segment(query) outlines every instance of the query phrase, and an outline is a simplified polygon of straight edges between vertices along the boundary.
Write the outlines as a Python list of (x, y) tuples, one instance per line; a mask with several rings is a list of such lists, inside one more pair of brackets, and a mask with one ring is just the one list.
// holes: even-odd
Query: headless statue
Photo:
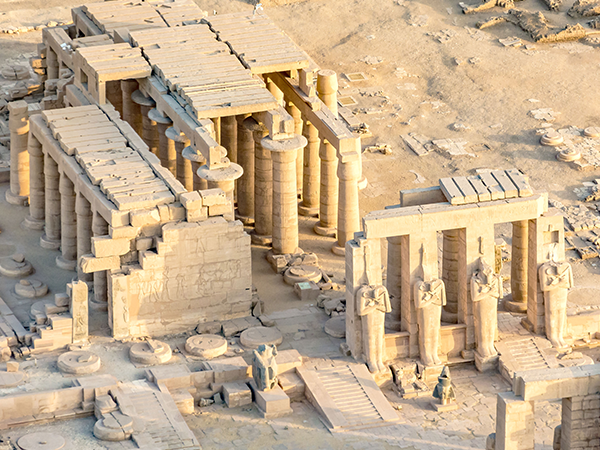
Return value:
[(383, 360), (385, 348), (384, 340), (385, 328), (385, 314), (391, 311), (391, 306), (387, 289), (382, 285), (373, 286), (371, 285), (364, 285), (356, 292), (356, 310), (361, 319), (362, 331), (362, 343), (364, 355), (370, 372), (374, 373), (386, 370)]
[(552, 250), (551, 260), (541, 265), (539, 269), (539, 280), (544, 297), (545, 317), (545, 329), (546, 335), (554, 347), (562, 349), (568, 346), (564, 339), (566, 328), (567, 315), (566, 311), (568, 290), (574, 285), (571, 265), (565, 261), (561, 262), (557, 261), (556, 244)]
[(421, 280), (416, 282), (414, 286), (414, 298), (419, 334), (419, 348), (421, 361), (425, 366), (440, 365), (441, 361), (438, 354), (442, 307), (446, 304), (445, 284), (440, 278), (430, 278), (425, 260), (425, 250), (423, 246), (421, 249)]
[(454, 389), (451, 383), (451, 379), (449, 370), (446, 365), (438, 378), (438, 383), (435, 387), (433, 393), (433, 397), (439, 399), (442, 405), (447, 405), (451, 403), (456, 399)]
[(264, 391), (273, 389), (277, 384), (277, 379), (278, 369), (275, 357), (278, 354), (275, 345), (268, 345), (262, 344), (253, 353), (253, 379), (259, 391)]
[(497, 327), (497, 307), (499, 298), (501, 298), (503, 292), (501, 279), (499, 275), (495, 274), (493, 268), (480, 256), (478, 270), (471, 276), (471, 296), (473, 304), (476, 345), (478, 354), (484, 358), (491, 357), (497, 355), (494, 343)]

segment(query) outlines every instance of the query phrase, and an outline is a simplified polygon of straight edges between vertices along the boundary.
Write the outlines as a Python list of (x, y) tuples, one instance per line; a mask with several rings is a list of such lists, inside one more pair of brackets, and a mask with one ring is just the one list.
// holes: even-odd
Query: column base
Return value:
[(331, 250), (334, 255), (341, 256), (345, 256), (345, 246), (340, 246), (337, 242), (332, 246)]
[(89, 306), (92, 310), (97, 311), (107, 311), (108, 309), (108, 302), (100, 301), (100, 302), (95, 300), (93, 296), (92, 297), (89, 301)]
[(272, 244), (272, 236), (270, 235), (258, 235), (254, 233), (250, 233), (251, 239), (251, 243), (255, 245), (257, 245), (268, 246)]
[(525, 302), (517, 302), (508, 300), (504, 300), (503, 304), (504, 304), (505, 309), (510, 312), (521, 313), (526, 313), (527, 311), (527, 303)]
[(56, 257), (56, 266), (64, 270), (71, 271), (75, 271), (77, 263), (77, 261), (75, 260), (67, 260), (61, 255), (60, 255)]
[(40, 246), (43, 248), (53, 250), (57, 250), (60, 248), (61, 242), (60, 240), (55, 240), (48, 238), (46, 234), (43, 234), (40, 239)]
[(12, 193), (9, 188), (9, 190), (7, 190), (5, 195), (6, 201), (10, 204), (20, 206), (28, 206), (29, 198), (28, 196), (20, 196)]
[(302, 216), (311, 217), (318, 217), (319, 212), (319, 208), (317, 207), (311, 207), (303, 206), (301, 203), (298, 207), (298, 214)]
[(236, 212), (235, 219), (241, 221), (243, 225), (247, 226), (252, 225), (254, 225), (255, 222), (253, 217), (244, 216), (238, 215)]
[(358, 189), (361, 190), (365, 189), (368, 185), (368, 181), (366, 177), (363, 175), (361, 179), (358, 182)]
[(45, 224), (45, 220), (41, 220), (32, 218), (29, 214), (28, 216), (26, 216), (22, 223), (23, 227), (24, 227), (31, 230), (41, 230), (44, 228)]
[(320, 222), (319, 222), (314, 226), (313, 230), (317, 235), (331, 237), (335, 237), (336, 235), (337, 228), (336, 227), (332, 227), (322, 226)]
[(492, 356), (486, 357), (481, 357), (477, 351), (474, 352), (475, 363), (477, 370), (481, 372), (494, 371), (498, 371), (498, 367), (499, 355), (497, 354)]

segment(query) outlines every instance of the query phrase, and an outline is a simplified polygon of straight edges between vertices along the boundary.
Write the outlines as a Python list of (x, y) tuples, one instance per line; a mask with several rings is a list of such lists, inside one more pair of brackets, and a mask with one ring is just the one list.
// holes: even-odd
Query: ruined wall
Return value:
[(110, 319), (115, 337), (153, 335), (157, 336), (189, 330), (201, 322), (227, 319), (250, 315), (252, 293), (250, 237), (244, 232), (242, 224), (238, 221), (230, 222), (221, 217), (212, 217), (200, 222), (169, 223), (162, 226), (162, 238), (158, 239), (156, 249), (140, 252), (140, 264), (128, 265), (110, 275)]
[(583, 396), (562, 399), (561, 445), (561, 450), (571, 450), (575, 449), (590, 450), (600, 448), (600, 393)]

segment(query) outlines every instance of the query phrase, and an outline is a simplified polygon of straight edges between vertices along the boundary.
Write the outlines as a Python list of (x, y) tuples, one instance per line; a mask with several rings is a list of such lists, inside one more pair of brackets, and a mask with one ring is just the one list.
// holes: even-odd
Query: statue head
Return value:
[(479, 257), (479, 275), (483, 281), (484, 284), (490, 284), (492, 281), (492, 277), (494, 273), (494, 271), (492, 267), (485, 261), (483, 257)]

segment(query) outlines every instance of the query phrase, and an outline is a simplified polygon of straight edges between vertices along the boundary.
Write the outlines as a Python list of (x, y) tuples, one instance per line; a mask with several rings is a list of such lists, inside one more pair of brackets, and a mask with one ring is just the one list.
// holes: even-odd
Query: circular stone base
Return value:
[(270, 235), (258, 235), (254, 233), (250, 233), (251, 239), (251, 243), (255, 245), (261, 245), (265, 246), (273, 244), (272, 243), (272, 236)]
[(100, 369), (101, 363), (100, 358), (96, 355), (88, 351), (79, 350), (77, 351), (70, 351), (63, 354), (58, 358), (58, 367), (61, 372), (71, 374), (78, 374), (76, 375), (94, 373)]
[(93, 432), (95, 437), (101, 440), (117, 442), (125, 440), (130, 438), (133, 431), (133, 419), (129, 416), (116, 411), (106, 415), (102, 419), (98, 420), (94, 426)]
[(69, 260), (65, 259), (62, 255), (58, 255), (55, 260), (57, 267), (58, 267), (64, 270), (71, 271), (75, 271), (77, 263), (77, 261), (75, 260)]
[(562, 135), (556, 131), (552, 130), (550, 131), (549, 131), (541, 137), (540, 142), (542, 145), (549, 146), (557, 146), (561, 145), (564, 141), (564, 139)]
[(0, 273), (3, 275), (14, 278), (26, 276), (32, 273), (33, 269), (30, 263), (26, 260), (22, 254), (16, 254), (9, 257), (4, 258), (0, 259)]
[(584, 130), (584, 136), (589, 137), (600, 137), (600, 127), (589, 127), (585, 129)]
[(13, 387), (18, 385), (22, 383), (26, 376), (24, 372), (0, 372), (0, 388), (4, 388)]
[(65, 447), (66, 443), (64, 438), (58, 434), (45, 432), (36, 432), (25, 435), (18, 439), (17, 444), (21, 450), (59, 450)]
[(162, 364), (169, 361), (172, 356), (172, 351), (169, 345), (163, 342), (155, 340), (149, 340), (145, 342), (139, 342), (130, 347), (129, 356), (131, 361), (139, 364), (150, 365)]
[[(30, 312), (30, 318), (35, 321), (37, 317), (43, 317), (45, 321), (46, 317), (46, 305), (51, 305), (55, 306), (54, 300), (47, 299), (45, 300), (41, 300), (36, 302), (31, 305)], [(43, 324), (44, 322), (35, 322), (39, 325)]]
[(47, 237), (44, 233), (40, 238), (40, 246), (43, 248), (51, 250), (57, 250), (60, 248), (61, 242), (60, 240), (54, 240)]
[(302, 216), (309, 217), (318, 217), (319, 212), (319, 208), (317, 207), (307, 207), (299, 204), (298, 209), (298, 214)]
[(329, 335), (335, 338), (345, 338), (346, 332), (345, 319), (345, 315), (341, 315), (332, 318), (327, 321), (324, 326), (324, 331)]
[(337, 242), (332, 246), (331, 250), (334, 255), (339, 256), (345, 256), (345, 246), (340, 246)]
[(313, 230), (317, 235), (331, 237), (335, 237), (336, 235), (336, 230), (338, 230), (334, 227), (330, 228), (331, 227), (325, 227), (321, 226), (319, 221), (314, 227)]
[(31, 230), (41, 230), (43, 229), (45, 225), (45, 221), (41, 220), (35, 219), (28, 215), (29, 216), (26, 216), (22, 223), (23, 227), (24, 227)]
[(285, 283), (294, 287), (295, 283), (312, 281), (316, 283), (321, 280), (322, 276), (322, 272), (319, 268), (315, 266), (303, 265), (293, 266), (286, 270), (284, 274), (284, 279)]
[(40, 281), (32, 279), (27, 280), (22, 280), (15, 285), (15, 293), (21, 297), (30, 298), (34, 298), (43, 296), (47, 294), (48, 290), (48, 286)]
[(581, 156), (580, 152), (571, 149), (567, 149), (560, 151), (556, 156), (556, 157), (559, 161), (568, 162), (579, 160)]
[(260, 326), (262, 327), (255, 327), (249, 328), (241, 333), (240, 337), (240, 341), (243, 346), (249, 348), (256, 349), (261, 345), (278, 345), (282, 343), (283, 337), (281, 333), (277, 328), (271, 327), (269, 328)]
[(188, 353), (192, 355), (209, 359), (223, 355), (227, 350), (227, 340), (222, 336), (207, 334), (199, 335), (193, 336), (187, 339), (185, 344), (185, 348)]
[(22, 206), (27, 206), (28, 204), (28, 197), (26, 196), (21, 196), (13, 194), (10, 190), (10, 189), (6, 191), (5, 197), (8, 203), (13, 205)]
[(517, 302), (506, 300), (504, 300), (504, 306), (507, 311), (511, 312), (522, 313), (526, 313), (527, 311), (527, 303), (525, 302)]

